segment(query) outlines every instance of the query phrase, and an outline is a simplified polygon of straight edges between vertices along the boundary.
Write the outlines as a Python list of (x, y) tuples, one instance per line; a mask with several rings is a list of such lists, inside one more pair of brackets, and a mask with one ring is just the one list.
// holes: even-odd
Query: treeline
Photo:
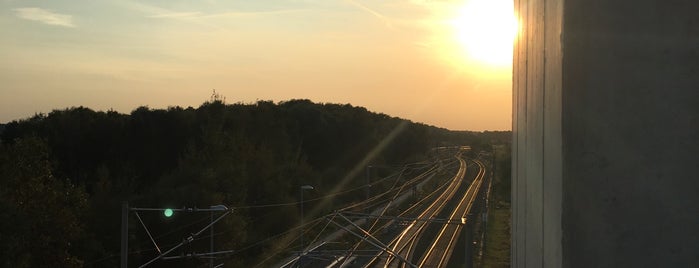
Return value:
[[(296, 226), (301, 214), (297, 206), (253, 208), (260, 205), (298, 202), (299, 185), (312, 184), (317, 189), (308, 193), (308, 199), (363, 185), (365, 165), (387, 165), (424, 160), (432, 147), (468, 144), (477, 149), (488, 149), (491, 143), (509, 142), (509, 132), (455, 132), (368, 111), (364, 108), (337, 104), (316, 104), (304, 99), (277, 103), (262, 101), (252, 104), (226, 104), (217, 97), (199, 107), (158, 109), (138, 108), (129, 114), (95, 111), (82, 107), (59, 110), (0, 126), (0, 238), (0, 263), (5, 267), (117, 267), (119, 262), (120, 228), (120, 206), (124, 200), (137, 207), (207, 207), (216, 203), (239, 208), (216, 226), (216, 249), (241, 249)], [(165, 219), (161, 214), (144, 212), (139, 215), (161, 247), (178, 243), (190, 232), (208, 223), (209, 214), (184, 213)], [(130, 261), (132, 265), (145, 262), (157, 253), (139, 221), (130, 221)], [(233, 266), (248, 266), (281, 246), (272, 242), (232, 256), (225, 264)], [(337, 196), (332, 203), (311, 203), (320, 214), (342, 204), (359, 201), (363, 196), (355, 193)], [(203, 252), (208, 250), (209, 237), (204, 236), (184, 250)], [(166, 263), (168, 267), (183, 265), (189, 267), (199, 261)]]

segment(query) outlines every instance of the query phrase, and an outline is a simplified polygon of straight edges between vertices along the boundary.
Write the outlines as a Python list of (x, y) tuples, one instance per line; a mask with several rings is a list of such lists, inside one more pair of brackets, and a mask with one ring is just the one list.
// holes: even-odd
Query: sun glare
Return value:
[(514, 12), (513, 2), (509, 0), (467, 0), (462, 8), (458, 11), (457, 16), (450, 22), (453, 27), (454, 35), (462, 51), (469, 58), (481, 63), (493, 66), (510, 66), (512, 59), (513, 42), (518, 30), (518, 24)]

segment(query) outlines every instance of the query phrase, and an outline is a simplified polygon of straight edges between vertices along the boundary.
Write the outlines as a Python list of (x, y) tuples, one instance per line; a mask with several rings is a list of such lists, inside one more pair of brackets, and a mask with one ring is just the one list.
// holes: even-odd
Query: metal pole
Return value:
[(367, 201), (370, 197), (371, 184), (370, 179), (370, 175), (371, 175), (370, 171), (371, 165), (368, 165), (366, 169), (366, 199)]
[(304, 227), (304, 209), (303, 186), (299, 188), (300, 193), (300, 197), (301, 203), (300, 201), (301, 209), (301, 232), (300, 243), (301, 241), (300, 256), (304, 255), (303, 254), (304, 246), (305, 246), (304, 239), (305, 228)]
[(140, 268), (145, 267), (151, 263), (164, 257), (173, 251), (180, 247), (184, 245), (192, 242), (198, 236), (202, 233), (208, 228), (209, 228), (214, 225), (213, 224), (217, 222), (226, 216), (231, 213), (232, 210), (227, 210), (224, 214), (215, 219), (214, 221), (197, 232), (192, 234), (177, 245), (147, 262), (143, 265), (139, 266)]
[[(210, 252), (213, 253), (214, 251), (214, 230), (213, 219), (214, 219), (213, 215), (213, 211), (211, 211), (210, 214), (211, 227), (210, 228)], [(214, 266), (214, 260), (213, 256), (210, 260), (210, 268), (213, 268)]]
[[(366, 181), (365, 200), (369, 200), (370, 196), (371, 185), (370, 178), (370, 168), (373, 166), (369, 165), (366, 168)], [(364, 211), (367, 214), (371, 213), (370, 212), (369, 207), (367, 206)]]
[(127, 201), (122, 203), (122, 207), (121, 234), (121, 263), (120, 268), (127, 268), (128, 260), (128, 220), (129, 206)]
[(299, 187), (300, 198), (301, 212), (301, 235), (300, 239), (301, 243), (301, 249), (299, 255), (299, 261), (301, 261), (301, 257), (303, 256), (304, 252), (305, 245), (304, 240), (305, 230), (304, 223), (305, 225), (304, 210), (304, 204), (303, 191), (306, 190), (313, 190), (314, 188), (313, 186), (309, 185), (303, 185)]

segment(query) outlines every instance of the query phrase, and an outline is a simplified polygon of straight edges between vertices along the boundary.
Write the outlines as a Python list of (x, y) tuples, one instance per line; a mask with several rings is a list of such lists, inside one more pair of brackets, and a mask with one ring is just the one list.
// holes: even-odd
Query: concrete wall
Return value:
[(520, 18), (521, 31), (514, 50), (513, 99), (513, 217), (513, 229), (512, 262), (514, 267), (562, 267), (561, 248), (561, 196), (562, 192), (561, 135), (561, 31), (563, 8), (561, 1), (529, 0), (516, 0), (515, 5)]
[(675, 0), (514, 0), (523, 28), (515, 48), (513, 106), (513, 238), (512, 261), (514, 267), (686, 267), (699, 264), (699, 14), (699, 1)]

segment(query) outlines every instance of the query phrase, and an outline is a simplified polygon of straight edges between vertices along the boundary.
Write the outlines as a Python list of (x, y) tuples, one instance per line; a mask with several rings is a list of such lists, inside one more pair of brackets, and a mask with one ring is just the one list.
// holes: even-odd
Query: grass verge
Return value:
[(510, 154), (511, 150), (509, 145), (495, 145), (494, 148), (495, 158), (494, 156), (495, 168), (492, 192), (489, 201), (490, 205), (489, 210), (487, 228), (485, 238), (486, 241), (483, 258), (482, 267), (510, 267), (511, 222), (510, 189), (510, 165), (511, 159)]

